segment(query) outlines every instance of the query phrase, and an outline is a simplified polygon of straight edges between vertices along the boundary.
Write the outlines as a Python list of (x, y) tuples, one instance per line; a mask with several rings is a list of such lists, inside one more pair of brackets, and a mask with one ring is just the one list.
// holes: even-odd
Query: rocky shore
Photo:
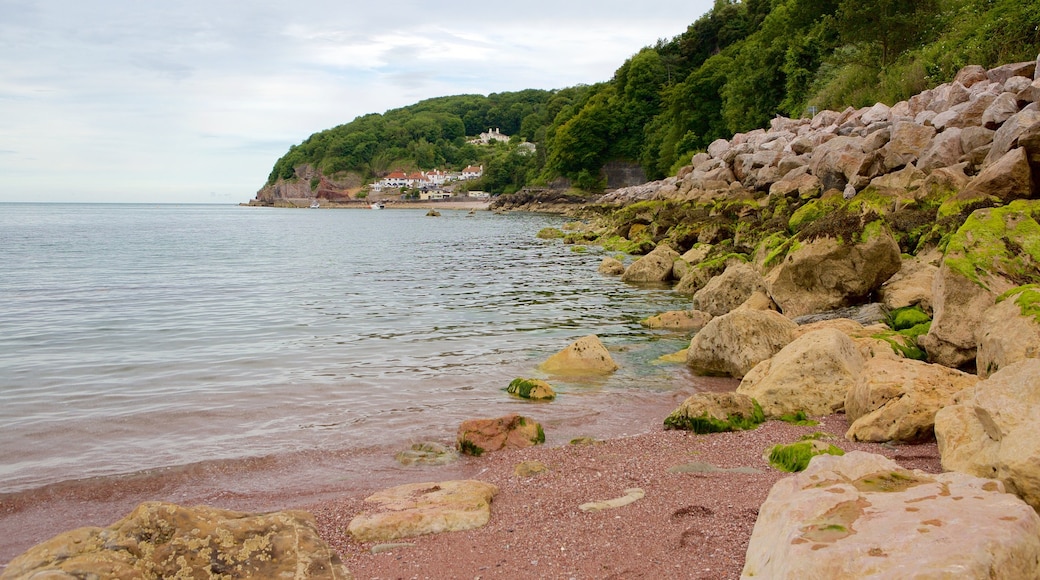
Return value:
[[(536, 416), (481, 419), (460, 425), (455, 447), (428, 441), (402, 456), (419, 463), (406, 485), (341, 494), (306, 505), (306, 510), (267, 516), (148, 503), (108, 528), (85, 528), (59, 536), (10, 562), (0, 578), (50, 577), (226, 574), (231, 577), (283, 574), (287, 577), (551, 577), (830, 578), (903, 577), (1040, 578), (1040, 228), (1040, 71), (1035, 61), (993, 68), (965, 67), (954, 80), (898, 104), (818, 113), (813, 119), (774, 119), (770, 128), (715, 142), (675, 178), (609, 193), (575, 212), (583, 220), (546, 235), (573, 244), (597, 244), (618, 255), (604, 259), (599, 271), (629, 284), (673, 284), (675, 292), (690, 296), (690, 309), (646, 319), (643, 325), (690, 332), (690, 347), (658, 362), (684, 365), (697, 374), (732, 377), (735, 391), (693, 394), (672, 411), (647, 422), (646, 434), (609, 441), (577, 440), (550, 448)], [(555, 377), (611, 373), (618, 367), (596, 336), (587, 336), (560, 351), (506, 396), (550, 396)], [(539, 197), (525, 192), (511, 207), (537, 210)], [(555, 194), (546, 205), (558, 210), (573, 201)]]

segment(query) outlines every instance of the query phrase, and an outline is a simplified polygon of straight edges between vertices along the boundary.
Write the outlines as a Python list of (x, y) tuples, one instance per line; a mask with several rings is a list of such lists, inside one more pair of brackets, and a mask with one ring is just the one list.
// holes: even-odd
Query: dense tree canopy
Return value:
[[(775, 115), (802, 116), (812, 107), (837, 109), (895, 102), (948, 80), (967, 63), (989, 66), (1035, 58), (1040, 49), (1040, 3), (1013, 0), (716, 0), (712, 9), (673, 39), (656, 41), (621, 64), (610, 81), (552, 91), (532, 90), (488, 95), (464, 95), (431, 99), (406, 108), (360, 117), (350, 123), (314, 134), (277, 161), (268, 182), (294, 178), (296, 166), (307, 163), (328, 175), (348, 171), (373, 180), (394, 169), (459, 168), (473, 162), (486, 166), (485, 187), (496, 194), (564, 176), (583, 189), (602, 187), (600, 171), (604, 163), (617, 160), (639, 163), (651, 179), (669, 175), (713, 140), (766, 125)], [(534, 155), (512, 144), (478, 148), (465, 140), (491, 128), (538, 145)]]

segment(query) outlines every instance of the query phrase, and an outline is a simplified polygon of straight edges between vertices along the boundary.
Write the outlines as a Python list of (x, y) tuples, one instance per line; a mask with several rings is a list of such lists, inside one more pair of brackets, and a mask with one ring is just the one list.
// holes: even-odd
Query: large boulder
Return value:
[(901, 267), (899, 246), (888, 230), (875, 221), (865, 229), (860, 241), (840, 240), (830, 237), (822, 237), (807, 243), (789, 253), (768, 276), (766, 281), (770, 295), (786, 316), (794, 317), (862, 303)]
[(695, 335), (687, 352), (686, 364), (696, 373), (704, 375), (742, 377), (758, 363), (771, 357), (792, 341), (792, 333), (798, 325), (775, 311), (749, 310), (736, 310), (723, 316), (715, 318)]
[(563, 375), (581, 375), (608, 374), (613, 372), (619, 368), (612, 358), (609, 352), (596, 335), (588, 335), (577, 340), (561, 351), (551, 356), (538, 367), (545, 373)]
[(852, 441), (894, 441), (913, 442), (932, 438), (934, 434), (934, 418), (939, 409), (952, 404), (957, 393), (976, 384), (979, 377), (942, 366), (904, 358), (878, 357), (867, 361), (857, 381), (848, 392), (845, 401), (845, 410), (850, 426), (845, 436)]
[(927, 312), (932, 310), (932, 292), (933, 282), (938, 271), (938, 267), (932, 261), (932, 255), (919, 255), (903, 259), (900, 270), (881, 286), (878, 292), (878, 296), (884, 306), (890, 310), (918, 305)]
[(956, 368), (975, 360), (977, 344), (975, 333), (986, 310), (995, 304), (996, 297), (1015, 286), (1014, 281), (1040, 281), (1040, 226), (1034, 216), (1040, 215), (1040, 201), (1017, 200), (1006, 206), (976, 210), (950, 239), (942, 262), (933, 285), (933, 322), (928, 334), (921, 337), (919, 343), (926, 351), (930, 361)]
[(362, 542), (384, 542), (434, 533), (461, 531), (483, 527), (490, 519), (490, 502), (499, 489), (491, 484), (474, 480), (406, 484), (378, 492), (364, 499), (373, 508), (358, 515), (349, 523), (347, 531), (356, 540)]
[(958, 403), (944, 408), (937, 413), (935, 421), (935, 432), (944, 469), (998, 480), (1036, 509), (1040, 509), (1040, 359), (1025, 359), (1002, 369), (958, 396)]
[(869, 179), (877, 176), (884, 170), (883, 157), (878, 151), (864, 152), (866, 141), (862, 137), (838, 136), (815, 148), (810, 165), (811, 172), (820, 180), (824, 190), (833, 189), (843, 190), (848, 183), (861, 176)]
[(761, 275), (751, 264), (743, 263), (736, 263), (727, 268), (722, 274), (714, 277), (702, 288), (693, 295), (692, 302), (693, 308), (708, 313), (713, 316), (721, 316), (736, 308), (749, 299), (756, 291), (764, 288), (764, 281)]
[(515, 414), (511, 414), (503, 417), (474, 419), (465, 421), (459, 426), (456, 439), (456, 446), (463, 454), (481, 457), (484, 453), (507, 449), (520, 449), (544, 443), (545, 437), (542, 426), (537, 421)]
[(889, 142), (882, 148), (881, 152), (886, 172), (890, 172), (910, 164), (916, 163), (922, 151), (927, 150), (936, 134), (935, 127), (906, 121), (901, 121), (894, 124)]
[(671, 279), (673, 264), (681, 256), (666, 244), (661, 244), (648, 254), (642, 257), (626, 268), (620, 279), (625, 282), (637, 283), (664, 282)]
[(801, 336), (786, 346), (770, 359), (762, 361), (743, 377), (737, 393), (746, 395), (758, 401), (767, 417), (776, 417), (801, 412), (811, 415), (830, 415), (843, 406), (848, 391), (859, 377), (864, 361), (859, 348), (845, 333), (833, 328), (825, 328)]
[(977, 367), (979, 376), (984, 378), (1013, 363), (1028, 358), (1040, 358), (1040, 291), (1035, 287), (1020, 287), (1007, 292), (998, 299), (998, 303), (985, 312), (981, 324), (976, 333), (977, 341)]
[(236, 512), (203, 506), (189, 508), (162, 502), (148, 502), (140, 505), (124, 518), (105, 528), (86, 527), (61, 534), (32, 548), (11, 561), (1, 576), (5, 580), (96, 578), (228, 578), (348, 579), (352, 576), (343, 566), (335, 552), (321, 539), (310, 514), (292, 511), (261, 514)]
[(842, 456), (822, 455), (813, 458), (806, 470), (776, 482), (762, 506), (751, 537), (741, 578), (820, 580), (878, 578), (1040, 578), (1040, 518), (1028, 505), (1006, 492), (995, 482), (958, 473), (931, 474), (907, 470), (885, 457), (854, 450)]
[(1019, 147), (1011, 150), (988, 166), (972, 180), (968, 184), (962, 193), (966, 197), (994, 197), (1006, 202), (1016, 199), (1033, 197), (1033, 179), (1028, 157), (1025, 149)]

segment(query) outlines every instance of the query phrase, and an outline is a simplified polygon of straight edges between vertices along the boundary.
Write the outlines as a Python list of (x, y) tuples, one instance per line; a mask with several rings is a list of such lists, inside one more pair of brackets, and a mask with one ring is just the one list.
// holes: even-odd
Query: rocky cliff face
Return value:
[(251, 201), (251, 205), (307, 205), (315, 199), (324, 199), (332, 201), (342, 201), (352, 198), (363, 184), (362, 180), (359, 176), (352, 174), (330, 178), (324, 175), (317, 169), (308, 164), (304, 164), (295, 168), (295, 178), (288, 180), (279, 179), (273, 184), (266, 185), (257, 192), (255, 199)]

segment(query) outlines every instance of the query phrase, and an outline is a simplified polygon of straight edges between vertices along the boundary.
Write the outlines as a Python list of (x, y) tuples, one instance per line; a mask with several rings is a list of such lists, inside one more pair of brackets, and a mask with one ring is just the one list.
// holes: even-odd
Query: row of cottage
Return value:
[(409, 174), (399, 170), (393, 172), (374, 184), (374, 189), (411, 187), (412, 188), (437, 188), (449, 182), (470, 180), (480, 178), (483, 174), (483, 165), (477, 166), (470, 165), (460, 172), (444, 172), (436, 169), (428, 172), (414, 172)]

